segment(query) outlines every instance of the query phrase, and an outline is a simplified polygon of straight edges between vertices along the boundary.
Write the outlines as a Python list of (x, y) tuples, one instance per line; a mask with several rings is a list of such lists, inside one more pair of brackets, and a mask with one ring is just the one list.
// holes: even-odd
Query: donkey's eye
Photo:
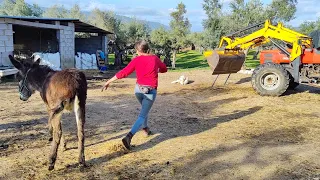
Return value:
[(17, 73), (16, 78), (19, 82), (20, 81), (22, 80), (22, 75), (19, 73)]

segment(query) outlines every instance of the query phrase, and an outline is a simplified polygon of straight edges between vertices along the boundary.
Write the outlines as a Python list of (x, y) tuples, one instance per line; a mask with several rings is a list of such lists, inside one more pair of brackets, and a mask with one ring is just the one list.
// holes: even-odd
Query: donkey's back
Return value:
[(84, 73), (75, 69), (67, 69), (60, 71), (56, 71), (48, 80), (43, 88), (44, 95), (44, 99), (47, 104), (51, 109), (58, 108), (62, 108), (61, 104), (65, 110), (72, 110), (72, 106), (75, 100), (79, 101), (81, 104), (85, 105), (86, 98), (87, 94), (87, 84), (86, 77)]

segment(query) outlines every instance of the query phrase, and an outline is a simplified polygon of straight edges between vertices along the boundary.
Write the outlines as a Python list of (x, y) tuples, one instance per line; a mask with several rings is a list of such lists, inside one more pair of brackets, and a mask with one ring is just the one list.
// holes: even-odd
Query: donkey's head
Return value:
[(9, 58), (11, 62), (19, 71), (17, 78), (19, 79), (19, 89), (20, 99), (24, 101), (27, 101), (31, 95), (35, 92), (36, 89), (32, 84), (29, 77), (31, 73), (34, 69), (38, 68), (40, 63), (40, 58), (39, 58), (35, 61), (32, 60), (32, 58), (27, 60), (21, 61), (16, 60), (13, 56), (9, 55)]

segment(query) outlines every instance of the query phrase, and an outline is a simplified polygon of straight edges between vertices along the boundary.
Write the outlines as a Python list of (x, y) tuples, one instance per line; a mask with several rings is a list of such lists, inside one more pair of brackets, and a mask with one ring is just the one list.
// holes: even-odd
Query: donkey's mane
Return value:
[(39, 65), (39, 67), (38, 68), (44, 71), (50, 72), (54, 71), (56, 70), (54, 70), (50, 67), (46, 65)]

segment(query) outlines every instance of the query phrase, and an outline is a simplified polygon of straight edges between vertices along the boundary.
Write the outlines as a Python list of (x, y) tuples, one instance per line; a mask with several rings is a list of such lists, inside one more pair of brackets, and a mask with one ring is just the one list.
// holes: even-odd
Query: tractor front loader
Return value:
[[(320, 79), (320, 50), (313, 48), (313, 42), (311, 37), (299, 33), (290, 29), (286, 28), (280, 22), (275, 26), (271, 24), (270, 20), (267, 20), (263, 23), (257, 24), (224, 37), (222, 37), (218, 48), (212, 51), (206, 51), (204, 54), (214, 74), (229, 74), (238, 72), (245, 61), (245, 55), (244, 51), (267, 43), (271, 43), (278, 49), (270, 50), (263, 50), (260, 54), (260, 64), (253, 72), (251, 82), (252, 86), (257, 93), (263, 96), (281, 96), (288, 88), (294, 88), (301, 83), (318, 83)], [(259, 29), (247, 35), (236, 37), (240, 34), (249, 30), (252, 30), (254, 27)], [(285, 46), (279, 43), (279, 41), (283, 42)]]

